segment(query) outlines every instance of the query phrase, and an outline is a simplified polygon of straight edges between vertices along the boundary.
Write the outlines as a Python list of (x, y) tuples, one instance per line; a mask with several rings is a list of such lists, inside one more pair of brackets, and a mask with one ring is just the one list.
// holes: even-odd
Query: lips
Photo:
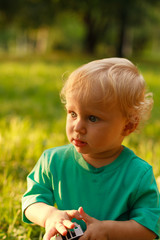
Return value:
[(72, 141), (75, 146), (78, 147), (83, 147), (87, 145), (87, 143), (82, 141), (78, 139), (73, 139)]

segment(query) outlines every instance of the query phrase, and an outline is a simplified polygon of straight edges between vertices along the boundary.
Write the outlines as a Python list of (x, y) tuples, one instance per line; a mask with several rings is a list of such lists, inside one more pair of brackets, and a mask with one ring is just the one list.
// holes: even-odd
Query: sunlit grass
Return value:
[[(0, 61), (0, 193), (0, 239), (19, 239), (31, 240), (42, 239), (43, 231), (39, 226), (34, 228), (21, 222), (21, 197), (26, 188), (26, 177), (28, 173), (32, 168), (42, 153), (45, 149), (65, 144), (67, 141), (65, 134), (65, 112), (59, 98), (59, 92), (62, 86), (64, 78), (73, 70), (80, 65), (89, 61), (85, 58), (72, 58), (67, 57), (63, 58), (51, 57), (53, 58), (37, 59), (32, 58), (24, 59), (11, 59)], [(130, 147), (141, 157), (147, 161), (152, 165), (160, 190), (160, 116), (160, 71), (158, 63), (152, 66), (146, 63), (140, 63), (139, 66), (148, 84), (149, 88), (154, 94), (154, 106), (151, 119), (144, 127), (139, 134), (133, 134), (125, 140), (125, 144)]]

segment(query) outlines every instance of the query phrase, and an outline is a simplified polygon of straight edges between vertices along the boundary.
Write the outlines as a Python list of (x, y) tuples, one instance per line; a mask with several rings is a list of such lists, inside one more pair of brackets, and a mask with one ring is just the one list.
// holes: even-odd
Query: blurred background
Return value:
[(123, 56), (129, 57), (142, 55), (144, 56), (153, 55), (157, 57), (160, 49), (160, 4), (159, 0), (144, 0), (140, 1), (136, 0), (111, 0), (113, 1), (85, 0), (78, 1), (70, 0), (22, 0), (0, 0), (0, 49), (1, 53), (12, 53), (16, 54), (33, 53), (41, 53), (52, 52), (55, 50), (61, 50), (79, 52), (79, 51), (91, 54), (97, 54)]
[(45, 230), (37, 226), (24, 224), (21, 219), (21, 198), (26, 189), (26, 177), (33, 167), (45, 149), (68, 143), (65, 133), (65, 110), (59, 99), (59, 93), (64, 81), (71, 72), (81, 65), (95, 59), (115, 56), (128, 58), (139, 68), (147, 83), (149, 91), (153, 92), (154, 100), (154, 105), (150, 119), (142, 127), (139, 133), (135, 133), (126, 138), (124, 144), (132, 149), (141, 157), (152, 165), (158, 186), (160, 190), (160, 61), (160, 0), (114, 0), (110, 1), (102, 0), (83, 0), (79, 1), (73, 0), (0, 0), (0, 239), (17, 240), (41, 240)]

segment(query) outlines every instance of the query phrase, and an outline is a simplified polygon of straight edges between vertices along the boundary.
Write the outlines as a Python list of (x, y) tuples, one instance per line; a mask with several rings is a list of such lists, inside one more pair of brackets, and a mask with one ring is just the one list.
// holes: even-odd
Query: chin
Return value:
[(83, 148), (75, 146), (74, 146), (77, 152), (83, 154), (88, 154), (89, 153), (88, 150), (87, 150), (82, 147)]

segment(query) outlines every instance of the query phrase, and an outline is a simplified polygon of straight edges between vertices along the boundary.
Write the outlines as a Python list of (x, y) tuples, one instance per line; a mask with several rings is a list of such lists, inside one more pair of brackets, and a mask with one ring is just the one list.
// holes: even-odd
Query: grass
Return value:
[[(37, 226), (33, 227), (21, 222), (21, 197), (26, 189), (26, 177), (40, 156), (44, 149), (64, 144), (67, 142), (65, 134), (65, 112), (59, 100), (59, 92), (62, 86), (64, 78), (73, 70), (80, 65), (87, 62), (92, 59), (88, 57), (63, 56), (55, 55), (55, 56), (36, 58), (37, 57), (19, 58), (6, 58), (0, 59), (0, 154), (0, 217), (0, 239), (33, 240), (41, 240), (45, 230)], [(150, 90), (154, 92), (154, 101), (155, 103), (150, 121), (145, 125), (140, 134), (133, 134), (125, 140), (125, 144), (133, 149), (136, 153), (147, 161), (152, 164), (159, 188), (160, 188), (160, 122), (160, 94), (160, 74), (159, 63), (145, 62), (140, 62), (136, 61), (147, 82)]]

